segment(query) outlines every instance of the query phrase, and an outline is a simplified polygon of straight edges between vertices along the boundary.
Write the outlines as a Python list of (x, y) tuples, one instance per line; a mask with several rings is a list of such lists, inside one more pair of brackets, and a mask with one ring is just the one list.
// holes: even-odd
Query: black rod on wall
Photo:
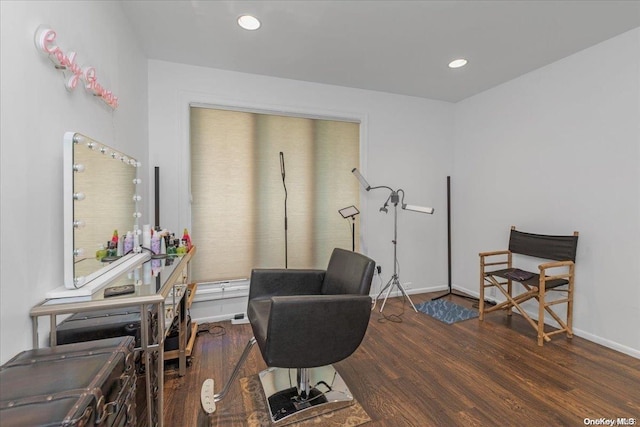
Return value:
[(452, 229), (451, 224), (451, 177), (447, 175), (446, 197), (447, 195), (447, 245), (448, 275), (448, 291), (444, 294), (431, 299), (436, 300), (451, 295), (453, 295), (477, 301), (477, 298), (470, 297), (470, 296), (453, 292), (452, 287), (452, 260), (451, 249), (452, 245), (451, 236)]
[(447, 175), (447, 244), (448, 266), (448, 286), (450, 290), (452, 287), (452, 267), (451, 244), (451, 177)]

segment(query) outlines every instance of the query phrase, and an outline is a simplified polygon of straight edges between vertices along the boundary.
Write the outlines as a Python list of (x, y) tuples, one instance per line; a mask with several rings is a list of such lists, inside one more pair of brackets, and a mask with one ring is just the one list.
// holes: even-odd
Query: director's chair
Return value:
[[(542, 346), (545, 341), (549, 342), (552, 335), (566, 333), (568, 338), (573, 337), (572, 326), (575, 262), (578, 234), (559, 236), (528, 233), (518, 231), (512, 226), (510, 236), (508, 250), (485, 252), (480, 253), (480, 281), (479, 320), (484, 320), (484, 314), (499, 310), (506, 310), (508, 315), (512, 315), (512, 309), (516, 308), (527, 321), (537, 332), (538, 345)], [(519, 254), (551, 261), (538, 264), (538, 273), (513, 267), (513, 254)], [(489, 308), (485, 308), (485, 288), (496, 287), (504, 296), (506, 300)], [(538, 301), (538, 318), (535, 322), (521, 305), (532, 298)], [(545, 332), (544, 323), (545, 311), (550, 314), (560, 327), (552, 332)], [(566, 319), (562, 319), (551, 307), (566, 302)], [(513, 282), (520, 283), (525, 290), (521, 293), (514, 294)], [(548, 298), (549, 294), (556, 292), (561, 298)]]

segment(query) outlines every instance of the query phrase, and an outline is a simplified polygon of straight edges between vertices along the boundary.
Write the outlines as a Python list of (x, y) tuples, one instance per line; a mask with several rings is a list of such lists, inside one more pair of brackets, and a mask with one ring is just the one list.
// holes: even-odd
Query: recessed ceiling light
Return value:
[(467, 60), (462, 58), (458, 59), (456, 59), (450, 62), (448, 65), (451, 68), (458, 68), (462, 67), (467, 64)]
[(251, 15), (243, 15), (238, 18), (238, 23), (243, 29), (250, 30), (257, 30), (261, 25), (260, 21), (255, 17)]

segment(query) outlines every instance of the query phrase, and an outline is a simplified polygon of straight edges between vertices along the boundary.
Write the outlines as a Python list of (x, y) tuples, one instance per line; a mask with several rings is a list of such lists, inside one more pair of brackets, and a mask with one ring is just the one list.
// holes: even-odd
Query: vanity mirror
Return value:
[(64, 284), (67, 289), (83, 289), (83, 294), (94, 291), (126, 270), (141, 264), (149, 258), (148, 254), (140, 253), (139, 245), (131, 243), (133, 249), (112, 257), (104, 258), (104, 252), (97, 256), (97, 250), (106, 249), (116, 229), (120, 237), (131, 231), (130, 239), (138, 241), (138, 219), (141, 215), (136, 207), (140, 198), (136, 190), (140, 180), (137, 176), (137, 171), (140, 164), (136, 159), (84, 135), (68, 131), (64, 136), (64, 252), (65, 256), (64, 275)]

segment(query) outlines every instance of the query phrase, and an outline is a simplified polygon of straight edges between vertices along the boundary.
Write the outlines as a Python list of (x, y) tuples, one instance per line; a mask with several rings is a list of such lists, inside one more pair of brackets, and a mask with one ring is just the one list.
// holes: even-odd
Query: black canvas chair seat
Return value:
[[(545, 341), (549, 341), (552, 335), (566, 333), (568, 338), (572, 337), (572, 326), (575, 262), (577, 248), (578, 234), (557, 236), (521, 232), (512, 227), (509, 242), (509, 249), (480, 253), (480, 282), (479, 321), (484, 320), (485, 313), (504, 309), (510, 316), (514, 307), (537, 332), (538, 345), (542, 346)], [(538, 265), (538, 272), (522, 270), (513, 266), (513, 254), (537, 258), (547, 261)], [(485, 290), (492, 287), (496, 287), (506, 299), (492, 307), (485, 306)], [(538, 304), (538, 317), (535, 321), (521, 305), (528, 300), (536, 300)], [(552, 332), (545, 331), (545, 313), (549, 314), (560, 327)], [(564, 319), (553, 310), (552, 306), (566, 303), (566, 315)], [(548, 298), (551, 293), (555, 293), (554, 298)], [(517, 288), (513, 282), (522, 285)]]
[[(531, 286), (538, 286), (539, 284), (540, 274), (523, 270), (515, 268), (508, 268), (494, 271), (490, 271), (492, 275), (505, 279), (514, 281)], [(546, 289), (550, 289), (570, 284), (569, 281), (565, 279), (554, 279), (550, 280), (548, 279), (544, 281)], [(519, 281), (513, 273), (517, 273), (522, 271), (526, 271), (525, 272), (530, 274), (530, 277)]]

